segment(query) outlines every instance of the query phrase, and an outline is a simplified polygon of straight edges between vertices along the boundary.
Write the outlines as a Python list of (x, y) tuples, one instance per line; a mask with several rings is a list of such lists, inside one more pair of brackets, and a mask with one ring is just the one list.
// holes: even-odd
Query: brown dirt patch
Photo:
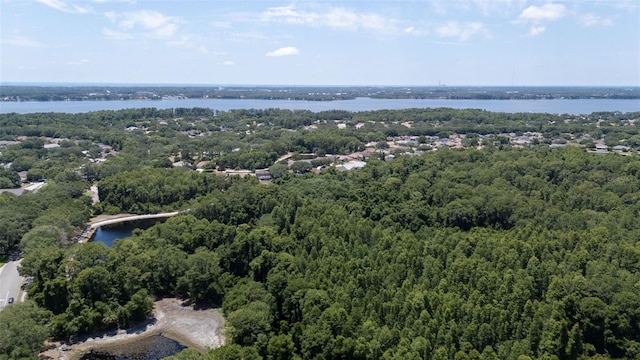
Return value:
[(73, 360), (78, 359), (85, 353), (91, 350), (97, 350), (110, 346), (129, 343), (147, 337), (159, 334), (202, 352), (224, 345), (225, 339), (223, 334), (225, 321), (218, 309), (197, 309), (192, 306), (185, 306), (181, 300), (173, 298), (158, 300), (154, 304), (153, 316), (150, 320), (128, 329), (89, 336), (74, 344), (70, 345), (59, 343), (52, 344), (51, 348), (42, 354), (46, 357), (54, 359)]

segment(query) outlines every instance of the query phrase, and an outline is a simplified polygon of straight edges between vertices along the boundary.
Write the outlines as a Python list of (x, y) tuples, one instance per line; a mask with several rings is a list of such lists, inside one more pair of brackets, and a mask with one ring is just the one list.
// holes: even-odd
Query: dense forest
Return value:
[[(187, 349), (173, 359), (589, 359), (640, 359), (640, 158), (632, 154), (596, 153), (580, 148), (487, 146), (482, 149), (441, 149), (387, 161), (371, 158), (363, 169), (343, 173), (331, 168), (319, 174), (286, 173), (272, 182), (163, 166), (160, 157), (203, 153), (198, 143), (226, 139), (229, 148), (253, 136), (258, 148), (278, 154), (297, 149), (321, 149), (380, 138), (380, 128), (341, 132), (332, 128), (295, 132), (257, 127), (257, 122), (290, 121), (275, 115), (243, 111), (237, 129), (256, 129), (255, 133), (234, 132), (242, 141), (219, 129), (233, 126), (232, 112), (198, 124), (215, 128), (209, 139), (183, 137), (169, 143), (158, 133), (123, 131), (114, 113), (89, 114), (84, 117), (103, 118), (104, 135), (98, 125), (60, 127), (61, 131), (111, 139), (118, 153), (93, 169), (101, 200), (95, 207), (84, 193), (90, 182), (75, 168), (62, 169), (62, 159), (52, 158), (53, 167), (39, 162), (51, 154), (42, 152), (39, 145), (15, 145), (1, 155), (6, 157), (35, 152), (28, 166), (55, 176), (37, 193), (20, 196), (0, 195), (0, 226), (7, 249), (18, 245), (24, 252), (21, 273), (33, 277), (28, 302), (9, 306), (0, 313), (0, 359), (34, 357), (46, 338), (68, 339), (84, 333), (126, 327), (148, 316), (155, 298), (175, 296), (206, 306), (222, 306), (228, 325), (228, 344), (204, 354)], [(95, 213), (142, 212), (189, 210), (108, 247), (100, 243), (72, 244), (72, 234)], [(436, 122), (452, 127), (473, 126), (464, 117), (471, 113), (480, 125), (509, 124), (502, 114), (441, 110), (414, 113), (330, 114), (357, 124), (365, 116), (411, 118), (427, 127)], [(553, 122), (555, 115), (533, 114), (512, 120), (515, 127), (574, 127), (607, 133), (607, 126), (591, 130), (579, 122)], [(132, 126), (147, 122), (147, 129), (154, 129), (157, 113), (135, 119), (123, 116), (122, 124)], [(69, 142), (66, 157), (76, 164), (84, 163), (76, 153), (89, 143)], [(312, 114), (285, 112), (292, 121), (315, 123)], [(634, 135), (635, 127), (612, 126), (611, 134)], [(0, 127), (7, 134), (28, 130), (28, 126)], [(626, 121), (632, 114), (597, 114)], [(44, 120), (30, 131), (46, 131), (51, 126)], [(15, 116), (11, 119), (33, 121), (36, 116)]]

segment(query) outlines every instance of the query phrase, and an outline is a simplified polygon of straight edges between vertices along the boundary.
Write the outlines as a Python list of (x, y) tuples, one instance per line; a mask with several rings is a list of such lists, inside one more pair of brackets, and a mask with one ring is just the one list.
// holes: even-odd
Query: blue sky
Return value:
[(445, 85), (609, 86), (640, 86), (640, 0), (575, 0), (571, 1), (483, 0), (446, 0), (412, 1), (408, 0), (296, 1), (246, 0), (242, 1), (112, 0), (77, 1), (59, 0), (0, 0), (0, 82), (145, 83), (184, 84), (362, 85)]

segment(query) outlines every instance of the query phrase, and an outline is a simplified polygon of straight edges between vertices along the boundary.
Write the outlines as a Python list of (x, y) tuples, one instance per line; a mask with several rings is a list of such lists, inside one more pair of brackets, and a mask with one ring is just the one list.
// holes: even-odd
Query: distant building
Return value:
[(417, 146), (418, 144), (419, 143), (415, 140), (399, 140), (401, 141), (396, 141), (396, 144), (400, 146)]
[(621, 145), (616, 145), (618, 146), (615, 146), (611, 149), (615, 152), (627, 152), (631, 150), (631, 148), (630, 147)]
[(255, 173), (256, 177), (261, 181), (268, 181), (272, 180), (272, 177), (269, 171), (270, 170), (256, 170)]
[(18, 144), (21, 142), (15, 141), (0, 140), (0, 148), (2, 148), (17, 144)]
[(232, 176), (239, 176), (243, 178), (246, 176), (250, 175), (253, 173), (249, 170), (226, 170), (222, 171), (219, 171), (215, 173), (219, 175)]
[(531, 143), (532, 139), (528, 136), (522, 135), (524, 136), (518, 136), (514, 138), (510, 139), (511, 144), (523, 146), (532, 144)]
[(47, 181), (44, 179), (42, 179), (37, 182), (32, 183), (28, 186), (19, 188), (9, 189), (0, 189), (0, 194), (5, 193), (10, 193), (16, 196), (20, 196), (26, 193), (27, 192), (31, 192), (35, 193), (36, 192), (41, 188), (46, 185)]
[(355, 169), (359, 169), (365, 166), (367, 162), (361, 161), (355, 161), (355, 160), (336, 166), (337, 171), (346, 171)]
[(27, 190), (24, 188), (18, 188), (14, 189), (0, 189), (0, 194), (5, 193), (10, 193), (16, 196), (20, 196), (24, 194)]
[(550, 144), (549, 147), (550, 149), (554, 149), (567, 146), (567, 144), (557, 143), (552, 143), (554, 144)]

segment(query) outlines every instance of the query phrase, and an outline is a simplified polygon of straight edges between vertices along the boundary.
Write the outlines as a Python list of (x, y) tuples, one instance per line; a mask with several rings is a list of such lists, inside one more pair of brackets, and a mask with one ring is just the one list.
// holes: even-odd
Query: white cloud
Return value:
[(510, 15), (515, 8), (521, 8), (526, 2), (526, 0), (473, 0), (472, 3), (482, 14), (486, 16), (497, 15)]
[(230, 34), (228, 37), (229, 40), (236, 41), (244, 42), (247, 41), (249, 42), (258, 40), (259, 41), (270, 39), (270, 37), (263, 33), (254, 31), (250, 31), (248, 32), (238, 32)]
[(603, 18), (599, 16), (590, 13), (590, 14), (583, 15), (580, 19), (581, 24), (586, 27), (595, 26), (612, 26), (614, 22), (611, 18)]
[(532, 5), (523, 10), (519, 17), (521, 21), (537, 23), (543, 21), (554, 21), (559, 19), (565, 16), (566, 8), (563, 4), (555, 4), (550, 3), (540, 6), (536, 6)]
[(520, 14), (517, 21), (512, 22), (515, 23), (523, 23), (531, 25), (528, 32), (525, 36), (532, 37), (540, 35), (546, 31), (546, 27), (542, 25), (545, 22), (558, 20), (566, 15), (566, 7), (562, 4), (547, 3), (541, 6), (536, 6), (532, 5), (524, 9)]
[(383, 33), (388, 33), (395, 32), (398, 30), (395, 24), (396, 21), (392, 19), (387, 19), (384, 17), (377, 14), (363, 14), (365, 15), (360, 15), (359, 19), (362, 27), (366, 29), (371, 29)]
[(520, 11), (526, 4), (528, 0), (429, 0), (429, 13), (440, 16), (453, 16), (462, 12), (466, 12), (476, 17), (479, 13), (484, 16), (488, 17), (495, 16), (511, 16), (516, 11)]
[(136, 11), (120, 13), (112, 12), (105, 12), (104, 14), (107, 19), (116, 25), (124, 33), (137, 29), (143, 31), (144, 35), (155, 38), (160, 38), (165, 39), (173, 37), (177, 33), (179, 23), (184, 21), (178, 17), (168, 16), (156, 11), (150, 10), (140, 10)]
[(430, 34), (429, 33), (429, 31), (425, 29), (417, 28), (414, 26), (410, 26), (403, 29), (402, 30), (403, 33), (407, 35), (421, 36)]
[(168, 24), (166, 25), (158, 28), (154, 30), (153, 34), (157, 36), (162, 38), (169, 37), (173, 36), (176, 32), (177, 28), (177, 24)]
[(262, 13), (260, 17), (262, 21), (282, 21), (287, 23), (296, 24), (306, 24), (313, 23), (319, 20), (320, 15), (314, 12), (308, 12), (295, 10), (293, 5), (288, 6), (278, 7), (273, 7)]
[[(182, 36), (174, 38), (174, 39), (167, 41), (167, 45), (172, 46), (185, 46), (191, 43), (192, 37), (191, 35), (182, 35)], [(159, 36), (155, 35), (157, 36), (155, 37), (161, 37)]]
[(232, 26), (232, 22), (228, 21), (213, 21), (209, 23), (212, 27), (219, 28), (225, 28), (225, 29), (233, 27)]
[(114, 23), (116, 22), (118, 18), (118, 14), (115, 12), (111, 11), (109, 12), (105, 12), (104, 14), (110, 22)]
[(485, 36), (489, 36), (488, 30), (484, 26), (481, 22), (474, 22), (463, 24), (461, 24), (456, 21), (448, 21), (448, 22), (436, 28), (436, 33), (442, 37), (457, 37), (461, 41), (467, 40), (472, 36), (478, 34), (484, 34)]
[(149, 29), (155, 29), (166, 25), (176, 19), (152, 10), (138, 10), (140, 11), (128, 12), (123, 13), (119, 18), (119, 26), (125, 29), (130, 29), (138, 26)]
[(85, 7), (74, 4), (69, 4), (63, 1), (59, 0), (36, 0), (37, 2), (45, 5), (55, 9), (61, 11), (69, 13), (75, 13), (82, 14), (87, 13), (92, 11), (91, 7), (85, 6)]
[(227, 61), (223, 61), (218, 64), (222, 65), (229, 66), (235, 65), (235, 62), (231, 60), (225, 60)]
[(445, 3), (441, 0), (434, 0), (430, 2), (429, 2), (431, 9), (436, 14), (440, 15), (444, 15), (447, 13), (447, 9)]
[(320, 27), (326, 27), (338, 29), (359, 30), (370, 30), (378, 33), (387, 34), (402, 33), (404, 30), (397, 25), (398, 21), (375, 13), (359, 13), (342, 7), (328, 8), (318, 11), (311, 11), (296, 9), (293, 4), (289, 6), (268, 8), (268, 10), (260, 14), (259, 19), (264, 22), (277, 22), (295, 25), (304, 25)]
[(7, 37), (3, 38), (0, 38), (0, 43), (10, 45), (22, 47), (33, 48), (41, 48), (45, 47), (45, 45), (35, 40), (28, 37), (22, 36), (17, 36), (12, 36)]
[(279, 57), (284, 56), (299, 55), (300, 53), (299, 49), (298, 48), (289, 46), (291, 47), (282, 47), (273, 51), (268, 52), (264, 55), (266, 56), (271, 57)]
[(93, 2), (98, 3), (102, 3), (100, 4), (106, 3), (110, 3), (108, 2), (115, 3), (128, 3), (133, 4), (137, 2), (137, 0), (93, 0)]
[(133, 35), (123, 32), (106, 28), (103, 28), (102, 32), (105, 38), (109, 40), (115, 40), (120, 41), (133, 39)]
[[(340, 8), (336, 8), (323, 15), (322, 20), (322, 25), (326, 25), (330, 27), (339, 28), (350, 28), (355, 29), (359, 26), (362, 21), (356, 13)], [(360, 15), (363, 16), (367, 16), (367, 15)], [(371, 16), (375, 15), (368, 15)]]
[(67, 61), (66, 64), (71, 65), (82, 65), (86, 64), (90, 62), (90, 60), (85, 58), (78, 61)]
[(456, 36), (461, 32), (460, 27), (458, 23), (454, 21), (449, 21), (449, 22), (443, 25), (439, 26), (436, 30), (436, 31), (440, 36), (445, 37), (452, 37)]
[(531, 27), (529, 31), (528, 36), (534, 37), (539, 35), (543, 33), (546, 29), (545, 26), (535, 25)]
[(638, 4), (637, 0), (620, 0), (616, 2), (614, 2), (616, 8), (619, 9), (627, 11), (636, 11), (640, 8), (640, 4)]

